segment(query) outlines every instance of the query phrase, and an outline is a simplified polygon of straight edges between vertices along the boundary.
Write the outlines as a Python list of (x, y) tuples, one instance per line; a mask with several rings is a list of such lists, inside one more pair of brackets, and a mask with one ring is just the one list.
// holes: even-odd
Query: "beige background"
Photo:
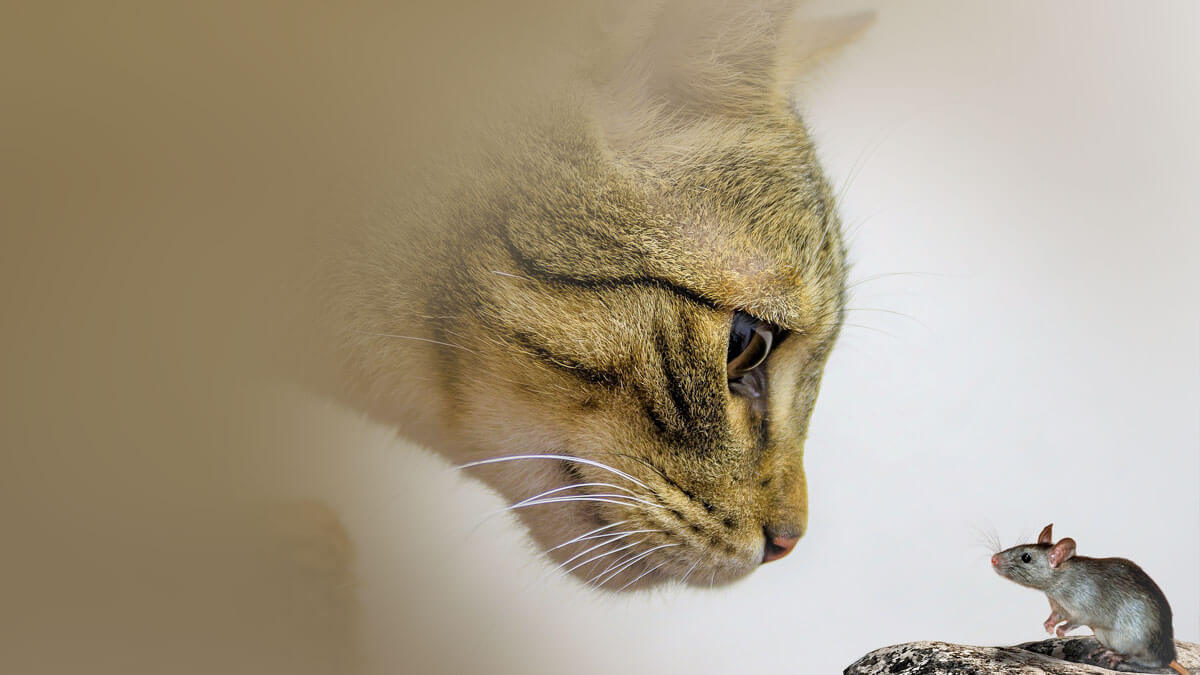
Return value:
[[(361, 662), (372, 672), (836, 672), (870, 648), (917, 638), (997, 645), (1039, 638), (1045, 601), (992, 575), (980, 533), (995, 532), (1006, 546), (1029, 539), (1047, 522), (1078, 541), (1081, 554), (1129, 556), (1144, 566), (1172, 600), (1178, 637), (1200, 641), (1200, 214), (1195, 188), (1200, 182), (1200, 8), (1193, 2), (813, 2), (814, 14), (877, 6), (880, 21), (866, 37), (804, 85), (804, 110), (834, 182), (849, 183), (842, 211), (853, 237), (856, 312), (829, 366), (807, 448), (812, 510), (809, 533), (794, 554), (728, 589), (598, 597), (552, 575), (505, 516), (483, 519), (504, 504), (429, 455), (336, 405), (272, 377), (279, 335), (265, 330), (295, 285), (287, 273), (326, 227), (376, 213), (413, 162), (493, 91), (510, 91), (524, 79), (502, 77), (552, 56), (578, 15), (554, 3), (479, 4), (435, 13), (387, 3), (17, 8), (0, 32), (3, 131), (0, 270), (3, 316), (0, 525), (8, 538), (0, 565), (0, 665), (13, 672), (253, 672), (326, 668), (324, 637), (345, 629), (360, 636)], [(356, 544), (360, 619), (307, 622), (273, 603), (292, 587), (264, 569), (235, 504), (277, 494), (319, 495), (338, 508)], [(301, 665), (278, 656), (281, 639)]]

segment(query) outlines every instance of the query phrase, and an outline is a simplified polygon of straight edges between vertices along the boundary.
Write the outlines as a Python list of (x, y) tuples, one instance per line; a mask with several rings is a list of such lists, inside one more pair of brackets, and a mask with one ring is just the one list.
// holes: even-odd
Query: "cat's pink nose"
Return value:
[(767, 563), (781, 558), (785, 556), (793, 550), (799, 540), (799, 536), (772, 536), (768, 535), (766, 538), (763, 556), (762, 563)]
[(998, 565), (1000, 561), (999, 556), (1000, 555), (996, 554), (991, 557), (991, 564), (994, 566)]

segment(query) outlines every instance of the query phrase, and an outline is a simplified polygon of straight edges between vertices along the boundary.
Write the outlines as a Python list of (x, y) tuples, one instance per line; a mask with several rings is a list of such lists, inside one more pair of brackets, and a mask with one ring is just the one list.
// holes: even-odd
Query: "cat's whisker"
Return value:
[(645, 466), (653, 471), (669, 483), (673, 483), (673, 481), (660, 469), (652, 463), (643, 458), (633, 455), (625, 453), (608, 452), (607, 454), (633, 460)]
[(632, 550), (630, 553), (609, 565), (607, 568), (588, 580), (587, 584), (599, 589), (606, 583), (617, 576), (622, 571), (646, 555), (648, 551), (637, 552)]
[[(898, 339), (896, 335), (888, 331), (876, 327), (855, 323), (843, 322), (839, 325), (843, 327), (856, 328), (872, 331), (886, 335), (891, 338)], [(836, 324), (827, 324), (825, 325), (816, 326), (819, 328), (827, 328)]]
[(657, 550), (672, 547), (679, 546), (679, 544), (664, 544), (652, 548), (638, 555), (625, 563), (612, 572), (607, 576), (595, 584), (596, 588), (602, 587), (606, 583), (637, 562)]
[(685, 583), (687, 579), (691, 574), (698, 566), (701, 560), (702, 559), (698, 558), (694, 563), (683, 576), (680, 580), (679, 580), (681, 584)]
[(501, 276), (509, 277), (524, 280), (531, 280), (527, 277), (499, 270), (492, 270), (492, 273)]
[(870, 160), (888, 138), (894, 130), (886, 131), (882, 133), (875, 140), (864, 145), (855, 159), (834, 198), (835, 203), (841, 206), (852, 185), (866, 167)]
[(882, 273), (863, 278), (848, 284), (845, 288), (847, 292), (863, 284), (891, 277), (902, 276), (945, 276), (940, 274), (927, 272), (892, 272), (888, 273)]
[(494, 510), (486, 515), (472, 527), (472, 533), (486, 522), (503, 513), (508, 513), (512, 510), (529, 506), (536, 506), (540, 503), (558, 503), (551, 501), (538, 502), (543, 498), (558, 492), (579, 488), (589, 488), (589, 486), (603, 486), (617, 490), (621, 490), (635, 496), (595, 494), (569, 495), (580, 497), (619, 497), (628, 500), (636, 500), (637, 492), (623, 488), (619, 485), (614, 485), (610, 483), (574, 483), (546, 491), (502, 508)]
[[(646, 540), (640, 540), (619, 548), (606, 552), (600, 554), (575, 565), (564, 572), (565, 574), (569, 574), (580, 567), (588, 563), (633, 547), (645, 541)], [(613, 543), (611, 542), (605, 542), (603, 545)]]
[(534, 459), (549, 459), (584, 464), (605, 470), (619, 476), (652, 493), (652, 489), (644, 483), (629, 474), (597, 461), (573, 456), (552, 454), (534, 454), (530, 455), (514, 455), (497, 457), (465, 463), (454, 468), (461, 470), (489, 464), (511, 461)]
[(568, 545), (591, 538), (596, 538), (595, 534), (603, 531), (629, 522), (627, 519), (599, 527), (555, 546), (547, 550), (548, 553)]
[[(604, 559), (607, 555), (593, 557), (587, 564), (587, 575), (592, 574), (597, 566), (604, 564)], [(645, 540), (640, 540), (634, 543), (609, 552), (607, 553), (618, 553), (632, 548)], [(616, 559), (623, 559), (629, 555), (631, 555), (637, 550), (636, 549), (620, 556)], [(572, 569), (571, 573), (578, 569), (582, 569), (583, 564)]]
[[(629, 534), (625, 532), (613, 533), (610, 539), (594, 545), (578, 553), (559, 564), (553, 571), (558, 571), (575, 560), (595, 550), (618, 541)], [(576, 568), (573, 567), (567, 570), (568, 573)], [(589, 561), (585, 561), (579, 565), (585, 564)]]
[(595, 587), (599, 588), (618, 576), (622, 572), (646, 557), (655, 551), (665, 548), (679, 546), (679, 544), (664, 544), (645, 551), (626, 561), (602, 579), (595, 583)]
[[(824, 248), (830, 233), (830, 228), (826, 222), (821, 228), (821, 236), (815, 247), (810, 248), (805, 254), (807, 263), (810, 267), (815, 266), (816, 258)], [(817, 276), (823, 276), (825, 269), (818, 269)]]
[(898, 339), (896, 335), (888, 331), (875, 327), (862, 324), (843, 322), (842, 326), (846, 327), (864, 329), (880, 333), (894, 339)]
[(429, 343), (457, 349), (474, 354), (478, 354), (478, 352), (459, 345), (423, 337), (394, 334), (359, 331), (353, 331), (363, 335), (378, 337), (383, 337), (407, 340)]
[(608, 487), (625, 492), (636, 497), (637, 493), (617, 485), (606, 483), (580, 483), (576, 484), (572, 484), (555, 488), (525, 499), (513, 505), (518, 506), (526, 502), (531, 502), (561, 491), (577, 488), (588, 487)]
[[(593, 574), (588, 580), (583, 583), (584, 586), (592, 586), (595, 580), (599, 578), (611, 569), (620, 565), (631, 557), (637, 555), (638, 550), (629, 546), (623, 546), (623, 550), (628, 548), (633, 550), (625, 551), (625, 554), (609, 562), (608, 565), (597, 574)], [(589, 569), (588, 574), (592, 574), (592, 569), (595, 569), (596, 565)], [(642, 539), (638, 544), (644, 543), (644, 539)]]
[(585, 585), (590, 585), (599, 578), (607, 573), (615, 567), (621, 564), (632, 556), (636, 555), (639, 553), (635, 550), (627, 553), (612, 561), (601, 571), (588, 579), (585, 583)]
[(624, 506), (631, 506), (636, 503), (640, 503), (659, 508), (665, 509), (666, 507), (623, 495), (615, 494), (601, 494), (597, 495), (583, 495), (547, 498), (534, 502), (524, 503), (507, 507), (505, 511), (512, 511), (517, 509), (543, 505), (576, 502), (587, 502), (606, 503)]
[(844, 311), (874, 312), (890, 314), (910, 320), (928, 329), (928, 327), (925, 323), (915, 317), (905, 313), (881, 308), (857, 307), (846, 307)]
[(650, 574), (667, 563), (668, 561), (664, 560), (657, 565), (647, 570), (635, 578), (618, 589), (616, 590), (620, 592), (633, 585), (638, 581)]
[[(663, 530), (651, 529), (640, 529), (642, 530), (624, 531), (621, 534), (626, 535), (642, 533), (658, 533), (663, 532)], [(612, 535), (610, 534), (605, 534), (595, 535), (578, 540), (580, 541), (585, 541), (603, 538)]]
[(852, 223), (848, 223), (843, 226), (843, 240), (847, 248), (856, 248), (856, 244), (860, 233), (866, 225), (884, 211), (882, 209), (858, 218)]

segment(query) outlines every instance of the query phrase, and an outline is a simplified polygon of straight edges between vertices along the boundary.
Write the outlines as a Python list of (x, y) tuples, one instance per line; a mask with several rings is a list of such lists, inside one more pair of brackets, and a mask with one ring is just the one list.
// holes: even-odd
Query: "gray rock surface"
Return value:
[[(1085, 656), (1099, 645), (1092, 637), (1069, 637), (1028, 643), (1007, 647), (979, 647), (938, 642), (914, 642), (882, 648), (869, 653), (845, 669), (844, 675), (960, 675), (972, 673), (987, 674), (1056, 675), (1103, 675), (1115, 672), (1087, 662)], [(1179, 663), (1193, 673), (1200, 674), (1200, 644), (1176, 641)], [(1136, 671), (1158, 673), (1176, 673), (1170, 668), (1158, 671)]]

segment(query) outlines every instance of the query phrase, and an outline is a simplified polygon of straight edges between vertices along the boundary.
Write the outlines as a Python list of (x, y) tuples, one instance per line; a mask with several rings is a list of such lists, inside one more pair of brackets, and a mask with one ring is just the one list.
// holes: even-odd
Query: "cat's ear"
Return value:
[(783, 33), (779, 39), (775, 59), (775, 78), (773, 86), (776, 93), (790, 98), (790, 93), (805, 72), (830, 58), (859, 37), (875, 22), (876, 14), (873, 10), (820, 19), (802, 17), (798, 12), (793, 12), (785, 23)]
[(825, 19), (809, 19), (800, 15), (789, 0), (760, 0), (748, 2), (729, 2), (717, 0), (668, 0), (643, 13), (645, 21), (619, 77), (620, 89), (639, 98), (636, 104), (661, 105), (672, 112), (688, 116), (747, 114), (790, 98), (792, 89), (805, 70), (817, 64), (862, 33), (875, 19), (872, 12)]
[(1039, 544), (1053, 544), (1052, 532), (1053, 524), (1051, 523), (1044, 527), (1040, 533), (1037, 542)]

